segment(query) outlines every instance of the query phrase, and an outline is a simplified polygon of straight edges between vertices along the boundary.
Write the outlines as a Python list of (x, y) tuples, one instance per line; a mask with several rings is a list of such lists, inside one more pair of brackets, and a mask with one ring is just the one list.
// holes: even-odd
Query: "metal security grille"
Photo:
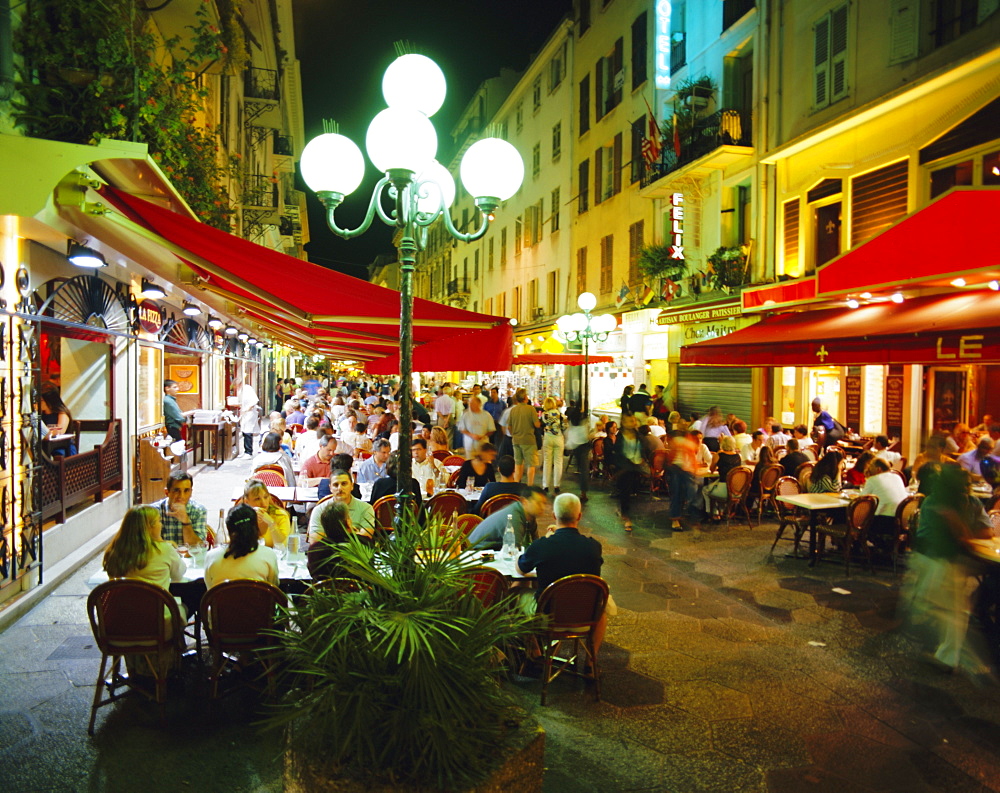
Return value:
[(678, 410), (685, 419), (694, 411), (703, 416), (711, 406), (717, 405), (724, 414), (733, 413), (742, 420), (749, 422), (751, 414), (752, 398), (752, 369), (747, 367), (681, 366), (678, 369)]

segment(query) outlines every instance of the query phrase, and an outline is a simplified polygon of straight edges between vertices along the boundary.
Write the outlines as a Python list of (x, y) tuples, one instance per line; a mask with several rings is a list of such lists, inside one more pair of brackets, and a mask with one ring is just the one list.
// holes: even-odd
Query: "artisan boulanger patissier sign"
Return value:
[(659, 325), (682, 324), (696, 322), (707, 322), (740, 316), (743, 312), (739, 302), (722, 305), (711, 306), (667, 313), (661, 313), (655, 322)]

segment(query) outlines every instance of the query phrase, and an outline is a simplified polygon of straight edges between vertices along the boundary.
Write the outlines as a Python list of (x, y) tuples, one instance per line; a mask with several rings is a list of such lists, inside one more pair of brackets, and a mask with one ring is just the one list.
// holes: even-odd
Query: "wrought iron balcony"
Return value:
[(265, 100), (277, 102), (279, 98), (279, 92), (278, 71), (257, 67), (248, 67), (244, 74), (244, 98), (251, 100)]
[[(752, 147), (752, 117), (750, 113), (731, 109), (723, 109), (702, 118), (696, 118), (689, 127), (680, 127), (677, 141), (666, 135), (662, 142), (663, 149), (659, 160), (651, 165), (646, 165), (641, 185), (644, 189), (663, 177), (696, 161), (724, 147)], [(734, 157), (731, 148), (718, 162), (710, 161), (704, 164), (709, 168), (725, 167)]]
[(273, 209), (278, 208), (278, 187), (271, 175), (246, 175), (243, 179), (243, 186), (242, 203), (244, 207), (251, 207)]
[(470, 292), (468, 278), (462, 277), (464, 278), (451, 279), (448, 283), (447, 289), (449, 296), (456, 296), (460, 295), (467, 296)]

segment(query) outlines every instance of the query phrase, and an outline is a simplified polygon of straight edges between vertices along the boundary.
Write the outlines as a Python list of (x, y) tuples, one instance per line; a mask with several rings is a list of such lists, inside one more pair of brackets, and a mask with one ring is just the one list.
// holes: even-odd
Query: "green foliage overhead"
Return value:
[(749, 282), (750, 273), (748, 265), (747, 250), (740, 246), (719, 247), (708, 259), (713, 271), (716, 285), (722, 287), (733, 288), (741, 286)]
[(497, 681), (503, 664), (503, 648), (531, 630), (536, 620), (502, 603), (485, 609), (470, 590), (469, 560), (454, 556), (451, 541), (439, 539), (440, 522), (424, 528), (409, 520), (383, 548), (377, 550), (355, 539), (337, 546), (340, 570), (360, 583), (360, 592), (342, 593), (322, 588), (300, 598), (289, 616), (295, 629), (281, 633), (278, 640), (287, 659), (285, 694), (268, 723), (273, 727), (290, 727), (291, 741), (306, 755), (338, 772), (364, 780), (431, 785), (439, 789), (468, 786), (486, 777), (494, 765), (513, 706)]
[(211, 22), (208, 3), (200, 4), (189, 26), (190, 36), (163, 41), (157, 38), (147, 16), (133, 0), (33, 0), (24, 10), (15, 37), (15, 49), (21, 61), (16, 87), (19, 97), (14, 103), (14, 120), (29, 136), (92, 145), (105, 138), (146, 143), (151, 153), (198, 216), (209, 224), (229, 231), (233, 212), (225, 186), (232, 166), (221, 156), (217, 131), (196, 122), (208, 95), (203, 73), (214, 64), (226, 69), (240, 64), (230, 61), (226, 35)]
[(644, 247), (640, 250), (637, 262), (640, 273), (649, 278), (665, 278), (676, 279), (682, 276), (686, 271), (686, 261), (672, 258), (670, 254), (672, 246), (667, 244), (652, 244)]

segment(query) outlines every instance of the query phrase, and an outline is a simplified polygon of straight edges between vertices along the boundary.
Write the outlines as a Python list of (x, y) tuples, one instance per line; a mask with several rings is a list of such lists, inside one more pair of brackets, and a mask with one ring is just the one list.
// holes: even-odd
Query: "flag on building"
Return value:
[(679, 293), (680, 289), (679, 285), (671, 279), (667, 277), (664, 281), (662, 293), (662, 299), (666, 302), (670, 302)]
[(649, 286), (644, 284), (641, 292), (641, 296), (639, 301), (643, 306), (647, 306), (653, 299), (656, 293)]
[(628, 286), (624, 281), (623, 283), (616, 300), (616, 305), (619, 309), (624, 304), (631, 291)]
[(647, 100), (647, 134), (643, 138), (641, 148), (642, 154), (646, 163), (651, 166), (659, 160), (662, 152), (662, 143), (660, 130)]

